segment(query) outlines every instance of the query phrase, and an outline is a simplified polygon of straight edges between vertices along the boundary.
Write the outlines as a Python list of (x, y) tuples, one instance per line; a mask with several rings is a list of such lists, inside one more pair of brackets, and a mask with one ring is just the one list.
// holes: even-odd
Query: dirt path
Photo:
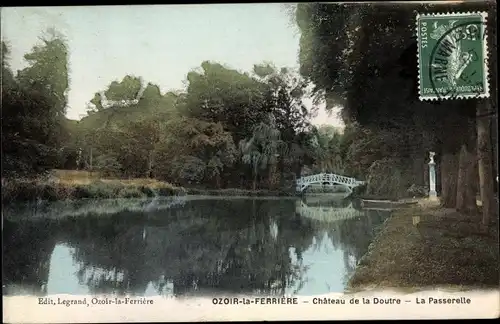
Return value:
[[(368, 252), (362, 259), (355, 273), (349, 281), (349, 292), (374, 288), (387, 288), (416, 290), (440, 287), (459, 289), (486, 288), (499, 288), (499, 253), (498, 214), (494, 219), (488, 233), (480, 232), (480, 215), (466, 216), (452, 210), (439, 208), (436, 204), (422, 201), (418, 206), (395, 211), (393, 216), (387, 220), (384, 227), (370, 247)], [(419, 217), (419, 221), (415, 222), (414, 216)]]

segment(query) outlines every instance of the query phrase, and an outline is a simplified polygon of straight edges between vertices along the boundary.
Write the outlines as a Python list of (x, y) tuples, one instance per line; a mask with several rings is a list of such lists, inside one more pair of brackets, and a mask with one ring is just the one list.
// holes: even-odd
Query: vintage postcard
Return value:
[(2, 71), (1, 75), (2, 139), (3, 318), (8, 323), (43, 323), (409, 319), (497, 318), (500, 313), (498, 206), (498, 146), (496, 1), (468, 1), (382, 2), (276, 3), (31, 7), (1, 7)]

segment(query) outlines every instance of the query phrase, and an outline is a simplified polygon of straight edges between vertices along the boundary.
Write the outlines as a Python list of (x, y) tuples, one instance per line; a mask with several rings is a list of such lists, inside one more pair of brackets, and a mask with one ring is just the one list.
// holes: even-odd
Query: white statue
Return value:
[(436, 179), (435, 162), (434, 160), (435, 152), (429, 152), (430, 157), (429, 166), (429, 198), (431, 199), (435, 199), (437, 198), (436, 185)]
[(433, 164), (435, 163), (434, 160), (435, 152), (431, 152), (429, 153), (430, 155), (430, 160), (429, 164)]

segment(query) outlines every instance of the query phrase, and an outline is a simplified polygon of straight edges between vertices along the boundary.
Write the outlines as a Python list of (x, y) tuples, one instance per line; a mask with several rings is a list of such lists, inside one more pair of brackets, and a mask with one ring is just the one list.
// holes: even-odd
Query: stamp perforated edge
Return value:
[[(417, 47), (417, 63), (418, 95), (420, 101), (447, 100), (453, 99), (488, 98), (490, 97), (489, 88), (489, 83), (490, 79), (489, 74), (489, 63), (488, 40), (488, 34), (487, 21), (488, 13), (483, 11), (470, 11), (468, 12), (458, 12), (436, 13), (417, 14), (416, 17)], [(483, 93), (479, 95), (474, 94), (468, 95), (464, 95), (439, 97), (436, 95), (429, 95), (423, 96), (421, 93), (421, 83), (420, 76), (421, 72), (420, 67), (420, 49), (419, 24), (420, 18), (431, 17), (443, 17), (464, 16), (468, 16), (471, 15), (477, 15), (481, 16), (482, 22), (485, 26), (484, 31), (483, 49), (484, 57), (483, 61), (484, 71), (483, 75), (484, 89)]]

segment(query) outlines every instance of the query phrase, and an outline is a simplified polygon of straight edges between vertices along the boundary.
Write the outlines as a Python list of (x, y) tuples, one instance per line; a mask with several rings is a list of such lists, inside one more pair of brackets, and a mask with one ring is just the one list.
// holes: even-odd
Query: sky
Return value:
[[(206, 60), (215, 61), (242, 71), (251, 71), (254, 64), (269, 61), (280, 67), (298, 68), (298, 57), (300, 33), (280, 4), (262, 4), (163, 5), (119, 6), (27, 7), (1, 8), (1, 37), (11, 46), (10, 65), (13, 72), (26, 66), (23, 55), (39, 42), (39, 38), (47, 28), (53, 27), (66, 36), (69, 48), (70, 90), (68, 96), (67, 118), (78, 119), (86, 115), (87, 104), (96, 92), (104, 90), (113, 81), (119, 81), (126, 75), (142, 76), (145, 81), (157, 84), (163, 92), (183, 88), (187, 73), (198, 67)], [(322, 107), (313, 123), (340, 126), (343, 124), (334, 112), (330, 117)]]

